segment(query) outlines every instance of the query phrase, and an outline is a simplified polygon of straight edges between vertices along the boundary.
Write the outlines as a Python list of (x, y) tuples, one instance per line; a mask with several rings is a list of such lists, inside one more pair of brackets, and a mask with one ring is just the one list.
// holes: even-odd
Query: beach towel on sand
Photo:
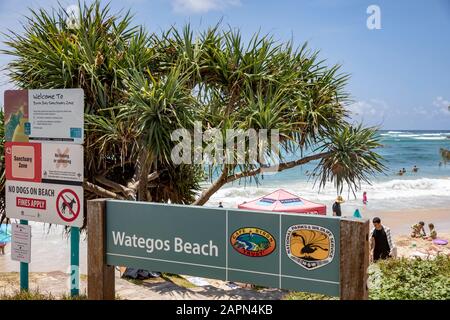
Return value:
[(433, 240), (433, 243), (439, 245), (444, 245), (448, 244), (448, 241), (444, 239), (437, 239)]

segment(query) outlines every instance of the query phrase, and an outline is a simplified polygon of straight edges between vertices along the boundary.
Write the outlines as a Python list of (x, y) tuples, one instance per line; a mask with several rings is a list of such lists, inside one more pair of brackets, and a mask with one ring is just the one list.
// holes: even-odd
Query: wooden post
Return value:
[(98, 199), (96, 200), (91, 200), (87, 202), (87, 218), (88, 240), (88, 282), (87, 287), (88, 295), (88, 299), (93, 300), (115, 300), (115, 271), (114, 266), (110, 266), (106, 265), (106, 236), (105, 232), (106, 226), (106, 199)]
[(367, 271), (369, 263), (369, 220), (356, 219), (350, 218), (342, 218), (340, 225), (340, 300), (368, 300), (368, 289), (367, 285), (368, 275)]

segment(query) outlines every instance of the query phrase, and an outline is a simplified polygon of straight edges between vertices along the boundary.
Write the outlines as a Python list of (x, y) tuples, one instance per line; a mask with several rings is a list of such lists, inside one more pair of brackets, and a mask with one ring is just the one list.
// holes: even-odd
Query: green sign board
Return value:
[(231, 281), (250, 283), (265, 286), (339, 296), (340, 258), (340, 218), (324, 216), (237, 210), (191, 206), (148, 203), (128, 201), (110, 201), (106, 202), (106, 264), (124, 266), (156, 271), (175, 273)]

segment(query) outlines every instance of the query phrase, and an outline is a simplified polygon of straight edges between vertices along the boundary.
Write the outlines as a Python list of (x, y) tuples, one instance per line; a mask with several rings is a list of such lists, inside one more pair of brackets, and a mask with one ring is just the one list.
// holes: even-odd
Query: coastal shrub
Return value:
[[(446, 300), (450, 299), (450, 257), (441, 255), (433, 259), (408, 259), (404, 258), (400, 259), (394, 259), (378, 262), (379, 271), (381, 276), (377, 277), (377, 285), (369, 289), (369, 299), (391, 299), (414, 300)], [(369, 281), (373, 281), (375, 275), (371, 272)]]

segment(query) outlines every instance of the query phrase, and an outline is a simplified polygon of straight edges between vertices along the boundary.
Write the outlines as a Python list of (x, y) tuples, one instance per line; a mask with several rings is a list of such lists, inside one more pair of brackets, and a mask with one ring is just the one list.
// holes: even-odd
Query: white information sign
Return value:
[(83, 143), (83, 132), (84, 122), (83, 118), (84, 110), (84, 94), (82, 89), (53, 89), (49, 90), (29, 90), (28, 100), (29, 106), (29, 120), (30, 126), (29, 137), (30, 141), (59, 141), (70, 142), (79, 144)]
[(74, 144), (52, 144), (46, 143), (42, 145), (42, 182), (51, 183), (65, 183), (69, 184), (71, 182), (82, 184), (83, 180), (83, 146)]
[(30, 263), (31, 261), (31, 225), (25, 225), (13, 223), (11, 225), (12, 231), (11, 254), (11, 259), (15, 261)]
[(5, 183), (6, 193), (6, 199), (7, 217), (11, 218), (35, 221), (63, 225), (81, 227), (83, 224), (83, 189), (81, 185), (70, 185), (30, 182), (14, 181), (8, 179)]

